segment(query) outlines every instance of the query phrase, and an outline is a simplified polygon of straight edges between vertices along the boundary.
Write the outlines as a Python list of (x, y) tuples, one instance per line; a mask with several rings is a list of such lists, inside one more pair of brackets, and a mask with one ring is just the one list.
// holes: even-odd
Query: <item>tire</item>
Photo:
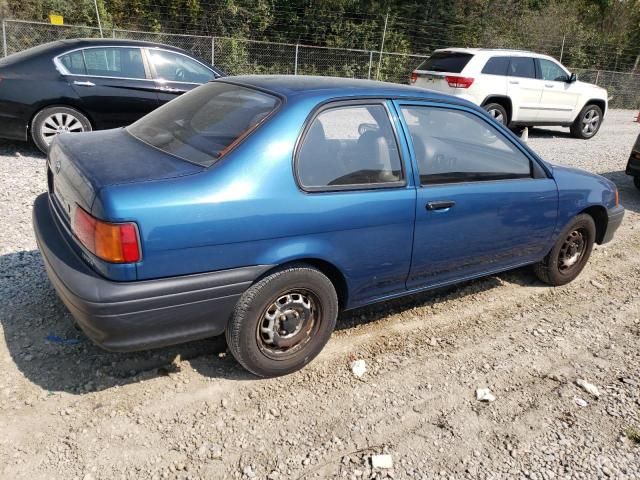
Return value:
[(571, 133), (573, 137), (581, 139), (590, 139), (597, 133), (602, 123), (603, 115), (601, 108), (594, 104), (587, 104), (582, 110), (575, 120), (573, 124), (570, 128)]
[(490, 103), (483, 106), (483, 107), (491, 116), (495, 121), (504, 125), (507, 125), (509, 121), (507, 112), (505, 108), (501, 104), (495, 103)]
[(634, 176), (633, 179), (635, 187), (639, 190), (640, 190), (640, 176)]
[[(563, 230), (559, 236), (557, 242), (547, 256), (539, 263), (534, 265), (534, 270), (539, 279), (543, 282), (553, 286), (559, 286), (567, 284), (576, 278), (584, 268), (591, 254), (596, 234), (595, 222), (589, 214), (580, 214), (573, 219)], [(576, 251), (566, 245), (575, 245), (579, 240), (577, 233), (583, 238), (581, 248)]]
[(332, 282), (320, 271), (305, 264), (296, 264), (277, 270), (253, 285), (243, 294), (225, 331), (228, 346), (235, 359), (246, 369), (259, 377), (274, 377), (288, 374), (300, 369), (316, 357), (328, 341), (335, 327), (338, 311), (338, 298)]
[(76, 109), (69, 107), (55, 106), (45, 108), (38, 112), (33, 119), (31, 125), (31, 137), (36, 146), (45, 154), (48, 152), (49, 146), (57, 134), (62, 133), (79, 133), (93, 130), (91, 124), (88, 118)]

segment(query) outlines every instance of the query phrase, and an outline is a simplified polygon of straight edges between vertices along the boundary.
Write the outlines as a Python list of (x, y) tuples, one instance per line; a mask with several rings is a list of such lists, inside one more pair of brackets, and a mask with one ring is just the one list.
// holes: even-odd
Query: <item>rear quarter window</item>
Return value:
[(201, 86), (155, 110), (128, 127), (128, 132), (140, 140), (164, 152), (193, 163), (207, 167), (211, 165), (237, 144), (273, 112), (280, 105), (280, 100), (275, 96), (251, 88), (215, 81)]
[(510, 59), (507, 57), (501, 56), (503, 57), (493, 57), (489, 58), (481, 72), (482, 74), (499, 75), (506, 76), (507, 74)]
[(419, 68), (421, 70), (452, 73), (461, 73), (473, 56), (472, 54), (457, 52), (446, 52), (436, 52), (427, 59)]

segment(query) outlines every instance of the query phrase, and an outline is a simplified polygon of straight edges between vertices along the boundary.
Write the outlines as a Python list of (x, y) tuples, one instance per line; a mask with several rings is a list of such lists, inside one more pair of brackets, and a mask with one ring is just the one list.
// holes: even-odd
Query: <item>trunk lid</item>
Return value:
[(61, 135), (51, 145), (48, 162), (48, 188), (54, 204), (63, 219), (68, 222), (76, 204), (90, 213), (97, 193), (104, 187), (119, 184), (155, 181), (193, 174), (201, 172), (204, 168), (167, 154), (145, 144), (131, 136), (124, 128), (97, 132)]

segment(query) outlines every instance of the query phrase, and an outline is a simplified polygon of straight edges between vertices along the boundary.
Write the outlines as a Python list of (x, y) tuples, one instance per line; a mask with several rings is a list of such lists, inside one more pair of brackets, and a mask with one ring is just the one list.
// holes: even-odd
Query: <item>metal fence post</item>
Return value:
[(2, 22), (2, 35), (3, 47), (3, 51), (4, 57), (6, 57), (8, 53), (7, 45), (6, 32), (6, 22), (4, 19)]
[(215, 38), (213, 35), (211, 38), (211, 63), (214, 67), (215, 65)]
[(295, 58), (294, 71), (294, 75), (297, 75), (298, 67), (298, 60), (299, 48), (299, 44), (296, 44), (295, 49)]
[(561, 64), (562, 63), (564, 50), (565, 46), (566, 33), (563, 36), (561, 48), (560, 56), (559, 60)]
[(596, 78), (594, 83), (596, 84), (594, 85), (598, 85), (598, 82), (600, 74), (600, 70), (597, 70)]
[(116, 37), (116, 32), (115, 28), (112, 28), (112, 38), (115, 39)]
[(371, 75), (373, 58), (373, 51), (370, 51), (369, 62), (368, 74), (368, 78), (369, 80), (371, 79)]

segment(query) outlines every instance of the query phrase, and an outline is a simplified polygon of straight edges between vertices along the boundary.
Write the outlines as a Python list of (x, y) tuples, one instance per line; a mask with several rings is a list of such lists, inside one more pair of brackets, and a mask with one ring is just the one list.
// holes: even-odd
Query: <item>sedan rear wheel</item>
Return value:
[(534, 265), (534, 270), (541, 281), (554, 286), (559, 286), (570, 282), (578, 276), (588, 261), (595, 241), (596, 229), (593, 218), (587, 214), (580, 214), (571, 221), (560, 234), (554, 246), (547, 256), (539, 263)]
[(37, 113), (32, 122), (31, 134), (33, 140), (36, 145), (43, 153), (47, 153), (50, 145), (55, 137), (62, 133), (79, 133), (93, 130), (91, 124), (87, 117), (75, 109), (68, 107), (48, 107)]
[(331, 281), (320, 271), (306, 264), (299, 264), (283, 267), (254, 284), (241, 297), (225, 332), (229, 349), (239, 363), (249, 371), (261, 377), (271, 377), (283, 375), (293, 372), (303, 367), (317, 355), (328, 341), (335, 326), (338, 310), (337, 294)]

